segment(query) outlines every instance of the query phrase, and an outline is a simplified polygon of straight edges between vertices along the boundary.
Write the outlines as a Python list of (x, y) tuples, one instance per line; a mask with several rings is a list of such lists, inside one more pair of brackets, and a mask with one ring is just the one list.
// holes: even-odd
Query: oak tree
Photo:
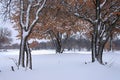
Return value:
[(103, 64), (102, 58), (103, 54), (103, 50), (106, 43), (110, 37), (110, 34), (111, 36), (113, 30), (118, 27), (116, 26), (115, 26), (119, 20), (119, 18), (120, 18), (118, 14), (114, 14), (119, 12), (120, 8), (119, 0), (86, 0), (81, 3), (77, 3), (75, 7), (74, 5), (75, 10), (74, 12), (75, 16), (79, 16), (77, 17), (82, 18), (85, 20), (89, 21), (93, 26), (93, 30), (91, 35), (92, 35), (91, 43), (92, 51), (92, 62), (94, 62), (96, 60), (102, 64)]

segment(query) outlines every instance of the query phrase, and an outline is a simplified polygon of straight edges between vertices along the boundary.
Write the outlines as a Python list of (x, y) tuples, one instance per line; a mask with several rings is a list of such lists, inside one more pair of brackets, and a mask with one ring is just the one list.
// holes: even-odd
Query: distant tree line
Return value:
[[(90, 50), (90, 41), (86, 39), (80, 38), (81, 39), (69, 38), (65, 43), (63, 39), (62, 42), (63, 45), (62, 48), (64, 47), (65, 50), (66, 48), (69, 52), (69, 50), (73, 50), (77, 49), (78, 50), (85, 49)], [(53, 41), (42, 42), (38, 43), (37, 41), (33, 41), (30, 46), (31, 48), (36, 50), (37, 49), (55, 49), (55, 47), (52, 42)]]
[[(91, 47), (91, 45), (90, 40), (83, 38), (76, 39), (72, 37), (70, 38), (66, 41), (66, 42), (65, 44), (63, 39), (62, 41), (64, 45), (63, 45), (65, 49), (69, 51), (70, 50), (79, 50), (79, 51), (84, 49), (88, 51), (90, 51)], [(55, 47), (52, 42), (53, 41), (42, 42), (34, 41), (31, 43), (30, 44), (31, 49), (35, 50), (48, 49), (55, 49)], [(120, 50), (120, 39), (116, 39), (112, 41), (112, 50)], [(8, 45), (2, 47), (2, 49), (19, 49), (20, 45), (17, 43)], [(110, 44), (109, 41), (106, 45), (104, 50), (107, 51), (111, 50), (110, 49)]]
[[(62, 41), (64, 45), (63, 45), (65, 48), (66, 49), (69, 51), (72, 50), (80, 50), (78, 51), (85, 49), (85, 50), (90, 51), (91, 47), (91, 43), (90, 40), (82, 38), (78, 39), (73, 38), (69, 38), (66, 42), (65, 44), (63, 41), (62, 39)], [(41, 43), (37, 42), (35, 42), (39, 44), (35, 44), (37, 45), (31, 48), (35, 50), (46, 49), (55, 49), (55, 47), (52, 43), (52, 41), (49, 41), (45, 42), (39, 42)], [(115, 39), (117, 40), (113, 40), (112, 45), (112, 50), (120, 50), (120, 39)], [(107, 43), (104, 50), (105, 50), (109, 51), (110, 47), (110, 43)], [(31, 44), (32, 46), (32, 43)]]

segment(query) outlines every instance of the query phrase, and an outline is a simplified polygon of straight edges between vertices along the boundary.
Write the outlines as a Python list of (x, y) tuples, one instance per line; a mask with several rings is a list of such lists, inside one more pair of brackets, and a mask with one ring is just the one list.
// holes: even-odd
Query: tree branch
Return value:
[(24, 1), (20, 0), (20, 24), (23, 29), (25, 26), (23, 22), (23, 16), (24, 12), (23, 7), (23, 2)]
[(101, 5), (100, 3), (100, 8), (104, 8), (103, 7), (107, 1), (108, 0), (104, 0), (104, 1)]
[(113, 10), (115, 11), (111, 13), (107, 16), (109, 17), (104, 18), (103, 22), (106, 22), (110, 17), (114, 15), (114, 13), (118, 12), (120, 9), (120, 5), (119, 8), (118, 6), (116, 10)]
[(28, 30), (29, 23), (30, 13), (31, 8), (32, 4), (31, 2), (28, 6), (26, 16), (26, 29)]
[(85, 17), (87, 16), (81, 16), (77, 13), (74, 13), (75, 16), (79, 18), (81, 18), (91, 23), (92, 24), (96, 23), (94, 22), (96, 21), (94, 21), (90, 18)]
[(35, 15), (36, 15), (36, 16), (31, 25), (30, 24), (29, 33), (30, 33), (33, 27), (38, 20), (39, 18), (39, 14), (42, 9), (44, 6), (46, 2), (46, 0), (44, 0), (43, 4), (39, 7)]

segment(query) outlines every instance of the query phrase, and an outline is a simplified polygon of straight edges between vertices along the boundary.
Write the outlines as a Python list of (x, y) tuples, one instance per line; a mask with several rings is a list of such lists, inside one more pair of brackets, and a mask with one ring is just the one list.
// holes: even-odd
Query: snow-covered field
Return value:
[[(120, 80), (120, 52), (118, 51), (112, 52), (108, 52), (104, 53), (103, 60), (104, 58), (104, 62), (107, 62), (107, 65), (100, 65), (99, 63), (95, 62), (96, 63), (91, 63), (91, 57), (90, 52), (82, 51), (75, 51), (66, 52), (62, 54), (55, 54), (55, 51), (53, 50), (37, 50), (32, 52), (33, 58), (33, 70), (19, 69), (18, 71), (17, 68), (13, 60), (17, 61), (19, 52), (18, 50), (9, 50), (6, 52), (0, 52), (0, 71), (1, 69), (0, 76), (0, 80)], [(11, 66), (14, 66), (15, 70), (14, 73), (11, 69)], [(88, 64), (85, 64), (86, 63)]]

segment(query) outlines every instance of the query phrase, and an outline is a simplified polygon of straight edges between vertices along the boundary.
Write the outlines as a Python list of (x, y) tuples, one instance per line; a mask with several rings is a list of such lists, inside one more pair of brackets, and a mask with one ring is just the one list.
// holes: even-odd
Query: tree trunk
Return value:
[(95, 43), (93, 35), (94, 36), (93, 34), (92, 37), (91, 43), (92, 55), (92, 62), (95, 62)]
[(28, 54), (29, 54), (26, 48), (26, 69), (28, 66), (28, 61), (29, 63)]
[[(103, 51), (100, 44), (101, 40), (100, 42), (100, 34), (101, 22), (100, 17), (101, 13), (100, 6), (100, 0), (96, 0), (96, 24), (95, 22), (92, 36), (92, 46), (91, 44), (92, 50), (92, 62), (96, 62), (94, 61), (96, 60), (101, 63), (102, 63), (102, 51)], [(101, 49), (101, 50), (100, 51), (100, 49)]]
[(61, 43), (57, 38), (56, 43), (56, 53), (62, 53), (62, 47), (60, 43)]
[[(61, 35), (62, 34), (58, 32), (56, 35), (52, 30), (50, 31), (49, 32), (50, 36), (52, 40), (54, 46), (56, 50), (56, 53), (62, 53), (63, 52), (62, 47), (61, 37), (62, 39)], [(55, 40), (54, 41), (54, 39), (55, 39)]]
[[(21, 36), (20, 50), (19, 56), (18, 67), (20, 66), (25, 67), (27, 68), (28, 66), (31, 70), (32, 68), (32, 59), (30, 49), (28, 44), (27, 39), (29, 35), (25, 35), (27, 36)], [(26, 66), (25, 63), (25, 59), (26, 59)], [(26, 57), (26, 58), (25, 58), (25, 57)]]
[(109, 51), (112, 51), (112, 41), (113, 37), (112, 39), (112, 34), (110, 34), (109, 42), (110, 46)]
[[(98, 49), (95, 49), (95, 44), (96, 43), (92, 42), (92, 62), (95, 62), (96, 60), (101, 64), (103, 64), (103, 62), (102, 58), (103, 54), (104, 44), (99, 44), (98, 47), (97, 45)], [(98, 43), (97, 42), (97, 44), (98, 44)]]
[(104, 44), (100, 44), (99, 47), (98, 51), (98, 55), (96, 56), (97, 60), (100, 64), (103, 64), (103, 62), (102, 58), (103, 54)]
[(26, 61), (26, 67), (30, 67), (28, 68), (32, 69), (32, 58), (31, 53), (28, 42), (26, 44), (26, 58), (27, 56)]
[(26, 45), (25, 47), (26, 42), (26, 38), (23, 38), (22, 36), (20, 46), (19, 59), (18, 66), (26, 67), (25, 66), (25, 61), (24, 63), (25, 59), (25, 49)]
[(56, 53), (63, 53), (64, 50), (62, 48), (62, 35), (59, 31), (56, 36)]

